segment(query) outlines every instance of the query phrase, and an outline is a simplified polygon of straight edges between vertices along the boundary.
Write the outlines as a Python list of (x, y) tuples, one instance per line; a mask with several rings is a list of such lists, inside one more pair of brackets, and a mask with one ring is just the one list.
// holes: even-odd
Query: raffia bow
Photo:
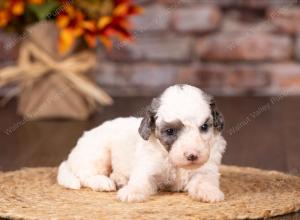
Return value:
[[(96, 59), (93, 53), (89, 51), (84, 51), (73, 55), (61, 61), (58, 61), (52, 58), (49, 54), (45, 52), (33, 43), (29, 41), (24, 43), (20, 49), (17, 65), (4, 68), (0, 70), (0, 87), (8, 84), (14, 82), (33, 81), (50, 72), (56, 74), (60, 74), (71, 83), (71, 85), (88, 98), (88, 99), (93, 100), (102, 105), (108, 105), (112, 104), (113, 100), (107, 93), (92, 82), (82, 74), (84, 73), (95, 65)], [(14, 92), (7, 95), (6, 99), (10, 99), (12, 97), (18, 95), (22, 91), (20, 87), (17, 88)]]

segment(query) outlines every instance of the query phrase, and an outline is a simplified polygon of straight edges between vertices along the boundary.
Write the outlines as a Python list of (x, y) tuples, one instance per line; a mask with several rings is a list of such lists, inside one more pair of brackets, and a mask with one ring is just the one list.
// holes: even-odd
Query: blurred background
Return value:
[[(247, 95), (256, 96), (281, 94), (283, 90), (288, 89), (290, 94), (300, 94), (300, 64), (300, 39), (298, 35), (300, 28), (299, 22), (300, 14), (300, 8), (297, 0), (164, 0), (156, 1), (138, 0), (137, 3), (144, 8), (144, 13), (131, 18), (133, 27), (132, 33), (133, 43), (115, 43), (112, 51), (108, 53), (102, 46), (97, 48), (97, 64), (92, 73), (95, 81), (108, 91), (110, 95), (125, 96), (145, 95), (149, 96), (157, 94), (167, 86), (177, 83), (187, 83), (199, 86), (214, 95), (230, 96)], [(0, 40), (1, 49), (0, 60), (1, 66), (14, 62), (18, 55), (18, 45), (26, 35), (15, 38), (9, 34), (0, 33)]]
[[(215, 96), (219, 108), (224, 115), (226, 124), (224, 134), (228, 142), (228, 148), (224, 158), (224, 164), (240, 165), (279, 170), (298, 175), (300, 171), (300, 141), (299, 137), (300, 107), (300, 3), (296, 0), (155, 0), (142, 0), (133, 2), (141, 7), (144, 11), (130, 18), (132, 42), (122, 41), (115, 41), (110, 49), (105, 48), (103, 42), (96, 45), (96, 64), (86, 75), (113, 98), (115, 104), (99, 108), (96, 113), (84, 120), (75, 120), (51, 118), (35, 120), (30, 120), (17, 114), (19, 96), (13, 99), (0, 108), (0, 126), (1, 130), (0, 149), (0, 170), (12, 170), (27, 166), (55, 166), (66, 157), (83, 131), (96, 126), (105, 120), (121, 116), (141, 116), (144, 108), (151, 100), (168, 86), (181, 83), (194, 85)], [(0, 33), (0, 67), (16, 66), (20, 53), (20, 46), (27, 38), (27, 32), (14, 33), (3, 30)], [(1, 96), (6, 97), (12, 89), (11, 84), (0, 87)], [(26, 98), (35, 100), (36, 104), (45, 100), (42, 96), (34, 99), (32, 94)], [(46, 109), (56, 107), (55, 100), (47, 104)], [(73, 100), (71, 95), (65, 102)]]

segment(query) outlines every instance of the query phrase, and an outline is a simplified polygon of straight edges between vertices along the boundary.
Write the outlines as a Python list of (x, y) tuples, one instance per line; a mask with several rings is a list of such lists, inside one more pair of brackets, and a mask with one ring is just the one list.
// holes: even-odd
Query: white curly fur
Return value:
[[(224, 200), (224, 195), (219, 188), (219, 167), (226, 143), (220, 132), (212, 127), (206, 132), (200, 132), (199, 128), (207, 119), (212, 118), (208, 96), (199, 89), (188, 85), (175, 85), (166, 90), (159, 99), (159, 105), (155, 115), (155, 122), (157, 127), (164, 122), (181, 121), (184, 127), (169, 151), (165, 147), (152, 131), (148, 140), (142, 139), (138, 132), (142, 119), (133, 117), (125, 118), (118, 118), (107, 122), (83, 134), (67, 159), (60, 165), (57, 178), (59, 184), (67, 188), (76, 189), (82, 187), (88, 187), (96, 191), (114, 191), (120, 188), (117, 195), (121, 201), (138, 202), (146, 200), (150, 195), (155, 194), (158, 190), (187, 191), (191, 198), (207, 202), (214, 202)], [(187, 160), (186, 153), (192, 153), (199, 155), (199, 160), (193, 161)]]

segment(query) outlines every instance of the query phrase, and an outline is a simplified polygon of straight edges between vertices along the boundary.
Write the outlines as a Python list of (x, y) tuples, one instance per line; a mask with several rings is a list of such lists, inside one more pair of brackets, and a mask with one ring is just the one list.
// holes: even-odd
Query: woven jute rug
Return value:
[(221, 188), (225, 192), (226, 200), (222, 202), (211, 204), (195, 201), (191, 199), (184, 193), (161, 193), (151, 197), (149, 201), (141, 203), (123, 203), (116, 200), (116, 193), (94, 192), (88, 189), (74, 190), (64, 189), (56, 183), (56, 168), (27, 168), (13, 172), (0, 173), (0, 217), (18, 219), (60, 219), (64, 220), (71, 219), (111, 219), (115, 220), (122, 219), (201, 219), (205, 220), (214, 219), (244, 219), (263, 218), (293, 212), (300, 210), (300, 178), (273, 171), (267, 171), (251, 168), (245, 168), (229, 166), (224, 166), (220, 169), (222, 174), (221, 181)]

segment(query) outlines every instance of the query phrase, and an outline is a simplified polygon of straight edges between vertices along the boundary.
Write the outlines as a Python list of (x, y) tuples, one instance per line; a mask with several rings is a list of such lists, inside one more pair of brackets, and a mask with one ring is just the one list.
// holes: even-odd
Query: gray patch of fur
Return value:
[(138, 131), (140, 135), (144, 140), (148, 140), (151, 134), (155, 129), (155, 119), (157, 111), (160, 105), (160, 99), (158, 98), (154, 98), (152, 101), (151, 105), (147, 107), (147, 109), (141, 123), (139, 128)]
[[(157, 138), (158, 138), (162, 145), (164, 145), (167, 150), (169, 151), (174, 143), (178, 138), (182, 129), (183, 129), (184, 125), (180, 120), (177, 120), (173, 122), (167, 122), (169, 123), (164, 122), (160, 124), (157, 128), (155, 133)], [(174, 135), (168, 135), (166, 131), (169, 129), (174, 129), (175, 131)]]
[(211, 112), (213, 119), (213, 125), (216, 130), (221, 132), (223, 130), (224, 126), (224, 120), (223, 116), (217, 108), (215, 101), (212, 99), (210, 104)]

